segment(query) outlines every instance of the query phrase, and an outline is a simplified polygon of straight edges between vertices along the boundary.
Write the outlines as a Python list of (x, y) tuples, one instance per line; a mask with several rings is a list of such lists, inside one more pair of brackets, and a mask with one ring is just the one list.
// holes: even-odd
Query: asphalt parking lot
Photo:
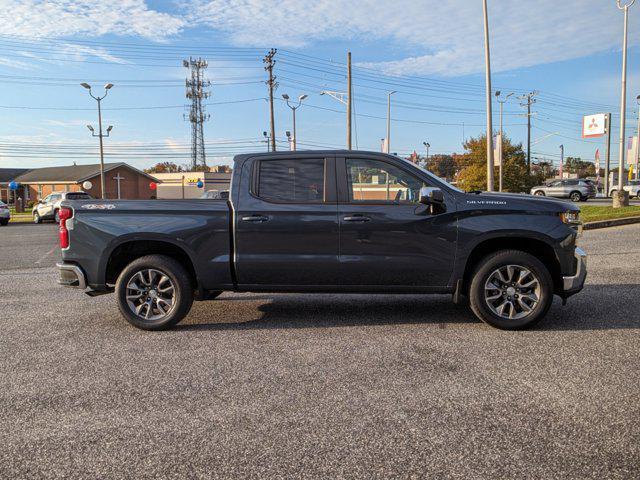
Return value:
[(581, 245), (590, 254), (588, 286), (564, 307), (556, 300), (546, 321), (533, 331), (501, 332), (476, 321), (465, 307), (451, 305), (449, 296), (405, 296), (225, 294), (216, 301), (195, 304), (189, 318), (173, 331), (155, 333), (136, 330), (121, 319), (112, 295), (91, 298), (77, 291), (57, 287), (54, 264), (58, 257), (54, 225), (14, 225), (0, 229), (0, 478), (319, 478), (425, 477), (444, 478), (639, 478), (640, 466), (640, 225), (585, 232)]

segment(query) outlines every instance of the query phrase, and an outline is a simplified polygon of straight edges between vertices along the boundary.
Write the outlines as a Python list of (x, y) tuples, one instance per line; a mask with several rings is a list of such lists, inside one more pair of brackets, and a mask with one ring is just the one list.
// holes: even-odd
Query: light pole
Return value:
[(297, 105), (292, 105), (290, 102), (290, 97), (286, 93), (281, 96), (284, 98), (287, 104), (292, 111), (293, 115), (293, 130), (292, 149), (294, 152), (297, 148), (297, 144), (296, 123), (296, 110), (300, 107), (302, 103), (309, 95), (304, 94), (299, 96)]
[(94, 96), (91, 90), (91, 86), (87, 83), (82, 82), (80, 85), (89, 91), (89, 95), (97, 101), (98, 110), (99, 132), (97, 135), (91, 125), (86, 125), (91, 132), (92, 136), (99, 137), (100, 153), (100, 166), (101, 188), (101, 198), (106, 199), (106, 187), (105, 183), (104, 164), (103, 137), (109, 137), (113, 126), (109, 125), (105, 134), (103, 134), (102, 129), (101, 106), (101, 102), (107, 95), (109, 90), (114, 86), (112, 83), (108, 83), (104, 86), (105, 92), (102, 97)]
[(485, 49), (486, 91), (486, 109), (487, 125), (486, 138), (487, 160), (487, 191), (492, 192), (494, 180), (494, 166), (492, 128), (492, 109), (491, 86), (490, 57), (489, 35), (488, 24), (488, 15), (487, 0), (483, 0), (484, 31)]
[(267, 146), (267, 152), (270, 152), (270, 137), (267, 131), (263, 131), (263, 137), (265, 138), (264, 142), (266, 142)]
[(429, 160), (429, 153), (430, 143), (429, 143), (425, 141), (423, 144), (425, 146), (426, 150), (426, 157), (425, 168), (428, 164)]
[(564, 160), (564, 145), (561, 145), (559, 146), (560, 150), (560, 161), (559, 174), (561, 180), (563, 178)]
[(503, 188), (503, 153), (502, 149), (503, 141), (503, 106), (506, 102), (514, 93), (512, 92), (506, 95), (503, 100), (500, 99), (501, 91), (496, 91), (495, 95), (498, 102), (500, 106), (500, 125), (499, 129), (500, 137), (500, 144), (498, 149), (499, 153), (499, 191), (502, 192)]
[(638, 169), (640, 166), (640, 94), (636, 97), (638, 108), (638, 120), (637, 131), (636, 154), (636, 164), (635, 179), (638, 180), (639, 176)]
[(392, 91), (388, 93), (387, 118), (387, 125), (386, 146), (386, 151), (385, 153), (389, 154), (390, 152), (390, 132), (391, 128), (390, 126), (391, 120), (390, 116), (391, 108), (391, 95), (395, 93), (396, 93), (396, 91)]
[(628, 4), (622, 5), (620, 0), (616, 0), (617, 7), (624, 12), (623, 44), (622, 51), (622, 68), (621, 91), (620, 124), (619, 147), (619, 159), (618, 188), (613, 199), (613, 208), (617, 207), (628, 206), (629, 202), (628, 192), (623, 189), (624, 161), (625, 145), (625, 126), (626, 104), (626, 88), (627, 66), (627, 50), (628, 10), (635, 2), (635, 0), (631, 0)]

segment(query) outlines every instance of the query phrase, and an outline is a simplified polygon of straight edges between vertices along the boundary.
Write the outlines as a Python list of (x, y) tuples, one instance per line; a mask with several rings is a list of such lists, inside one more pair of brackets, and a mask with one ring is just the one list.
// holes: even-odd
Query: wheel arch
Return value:
[(150, 255), (163, 255), (177, 260), (184, 266), (188, 273), (194, 289), (199, 289), (199, 284), (198, 277), (193, 260), (187, 251), (180, 246), (172, 242), (161, 239), (144, 240), (140, 239), (130, 239), (122, 242), (112, 248), (105, 262), (104, 273), (105, 284), (115, 284), (116, 280), (125, 267), (134, 260), (143, 256)]
[(518, 250), (532, 255), (541, 260), (548, 269), (554, 282), (553, 289), (555, 293), (560, 290), (562, 286), (562, 280), (561, 267), (553, 247), (542, 239), (530, 237), (510, 236), (496, 237), (486, 239), (481, 241), (472, 249), (467, 258), (462, 278), (462, 292), (467, 296), (471, 282), (471, 276), (476, 267), (481, 260), (488, 255), (503, 250)]

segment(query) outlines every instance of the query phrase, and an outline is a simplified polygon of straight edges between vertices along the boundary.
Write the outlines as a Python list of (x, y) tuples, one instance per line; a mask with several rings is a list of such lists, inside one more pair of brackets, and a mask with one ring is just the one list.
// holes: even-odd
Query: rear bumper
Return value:
[(576, 271), (575, 275), (569, 276), (563, 276), (563, 292), (565, 297), (570, 296), (582, 290), (585, 282), (587, 271), (587, 255), (581, 248), (576, 247), (575, 251), (576, 263)]
[(79, 266), (74, 264), (62, 262), (56, 264), (59, 271), (58, 285), (59, 284), (63, 286), (85, 290), (87, 287), (87, 283), (85, 274)]

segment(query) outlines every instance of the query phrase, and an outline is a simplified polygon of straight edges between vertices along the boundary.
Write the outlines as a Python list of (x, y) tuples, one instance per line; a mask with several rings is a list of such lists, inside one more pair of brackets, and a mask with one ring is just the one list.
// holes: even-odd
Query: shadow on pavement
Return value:
[[(178, 325), (175, 329), (192, 330), (277, 329), (344, 327), (375, 325), (410, 324), (439, 324), (443, 329), (448, 324), (480, 323), (466, 305), (454, 305), (448, 295), (338, 295), (296, 294), (248, 295), (242, 297), (222, 298), (200, 306), (208, 312), (201, 317), (221, 317), (221, 322), (198, 322), (198, 305), (187, 320), (192, 322)], [(632, 284), (605, 285), (589, 285), (579, 294), (569, 299), (567, 305), (563, 307), (557, 297), (547, 316), (534, 330), (571, 330), (640, 329), (640, 314), (637, 300), (640, 296), (640, 285)], [(267, 301), (256, 308), (242, 309), (242, 302)]]

